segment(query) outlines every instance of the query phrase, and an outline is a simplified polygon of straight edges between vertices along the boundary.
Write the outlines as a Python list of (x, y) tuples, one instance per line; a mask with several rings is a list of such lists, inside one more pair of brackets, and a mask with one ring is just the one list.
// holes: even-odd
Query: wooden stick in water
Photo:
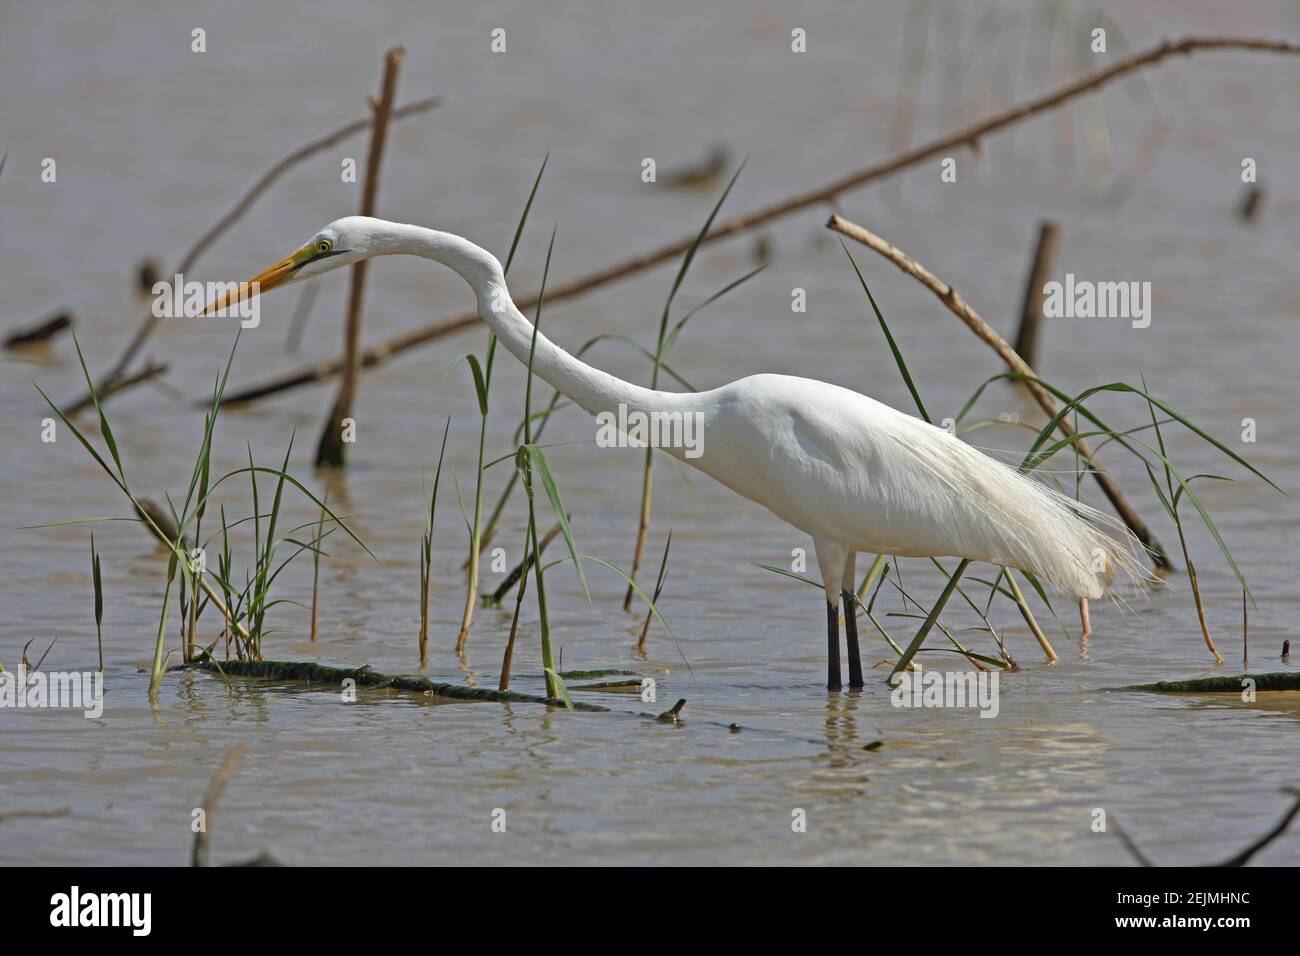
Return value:
[(1054, 222), (1044, 221), (1040, 226), (1033, 262), (1026, 280), (1019, 328), (1016, 339), (1015, 350), (1031, 367), (1037, 363), (1043, 316), (1043, 288), (1050, 274), (1059, 244), (1059, 228)]
[[(366, 274), (368, 261), (363, 259), (352, 266), (348, 313), (345, 328), (343, 373), (338, 394), (321, 432), (316, 459), (317, 466), (339, 467), (345, 463), (344, 420), (350, 417), (355, 396), (359, 365), (358, 357)], [(374, 116), (360, 216), (374, 216), (381, 167), (398, 75), (404, 52), (400, 45), (394, 45), (386, 55), (381, 97), (370, 101)]]

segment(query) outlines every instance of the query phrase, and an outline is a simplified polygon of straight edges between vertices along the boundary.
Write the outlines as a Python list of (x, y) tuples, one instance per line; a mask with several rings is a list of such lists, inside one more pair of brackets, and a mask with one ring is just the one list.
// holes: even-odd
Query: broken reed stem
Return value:
[(1056, 223), (1044, 220), (1040, 225), (1034, 257), (1026, 280), (1019, 327), (1014, 350), (1032, 367), (1037, 362), (1043, 317), (1043, 288), (1050, 275), (1059, 245), (1060, 231)]
[[(352, 265), (348, 312), (345, 328), (343, 373), (338, 394), (321, 432), (316, 459), (316, 466), (341, 467), (345, 462), (343, 420), (349, 417), (354, 400), (359, 366), (358, 357), (367, 265), (367, 260), (363, 259)], [(374, 115), (360, 215), (374, 216), (381, 166), (396, 89), (397, 79), (404, 52), (400, 44), (393, 47), (386, 53), (381, 97), (369, 100)]]
[(1011, 569), (1007, 569), (1006, 576), (1016, 604), (1024, 620), (1046, 656), (1048, 663), (1056, 661), (1058, 657), (1029, 607)]
[(241, 761), (247, 750), (247, 745), (239, 742), (230, 750), (222, 764), (209, 783), (200, 806), (203, 811), (202, 825), (194, 835), (191, 864), (195, 867), (207, 866), (208, 858), (209, 834), (217, 803), (229, 777)]
[[(1179, 41), (1167, 41), (1064, 86), (952, 133), (847, 175), (831, 183), (718, 224), (703, 239), (704, 244), (733, 236), (814, 205), (835, 201), (840, 194), (901, 171), (953, 149), (976, 148), (983, 137), (1100, 88), (1129, 73), (1150, 67), (1172, 56), (1207, 50), (1232, 50), (1300, 54), (1300, 45), (1281, 41), (1213, 37), (1203, 38), (1189, 37)], [(633, 275), (684, 254), (697, 238), (690, 236), (548, 289), (547, 296), (553, 301), (572, 297), (607, 283)], [(361, 367), (370, 368), (399, 353), (478, 323), (478, 311), (471, 311), (398, 335), (363, 352)], [(223, 397), (223, 403), (232, 404), (251, 401), (331, 377), (340, 371), (340, 359), (298, 369)], [(515, 299), (521, 311), (536, 304), (536, 295)]]
[[(191, 270), (200, 257), (223, 234), (238, 221), (265, 191), (290, 169), (309, 158), (372, 126), (374, 119), (369, 117), (345, 125), (322, 137), (299, 148), (281, 160), (253, 184), (231, 209), (194, 243), (180, 260), (174, 272), (183, 275)], [(108, 373), (96, 385), (96, 391), (101, 402), (110, 394), (109, 387), (123, 375), (161, 320), (149, 310), (133, 337)], [(394, 121), (426, 112), (440, 105), (442, 98), (435, 96), (416, 101), (392, 111), (390, 119)], [(93, 405), (91, 394), (87, 394), (65, 407), (64, 412), (70, 417)]]
[[(861, 226), (833, 214), (827, 224), (829, 228), (866, 246), (924, 285), (979, 338), (991, 347), (1013, 372), (1034, 378), (1038, 377), (1032, 368), (998, 333), (987, 324), (951, 286), (941, 281), (918, 262), (892, 244)], [(1169, 560), (1162, 546), (1125, 497), (1113, 478), (1097, 458), (1089, 443), (1080, 439), (1075, 446), (1099, 485), (1131, 532), (1138, 538), (1158, 568), (1170, 568)], [(1049, 419), (1057, 415), (1059, 408), (1054, 398), (1036, 381), (1026, 380), (1024, 384)], [(1071, 437), (1076, 430), (1063, 415), (1056, 426), (1065, 437)]]

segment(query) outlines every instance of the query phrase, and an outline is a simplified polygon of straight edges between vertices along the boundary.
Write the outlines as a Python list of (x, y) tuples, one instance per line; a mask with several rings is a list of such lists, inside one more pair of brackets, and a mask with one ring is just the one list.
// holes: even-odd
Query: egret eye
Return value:
[(332, 242), (328, 239), (323, 239), (318, 242), (316, 247), (318, 252), (321, 254), (325, 254), (330, 252), (332, 247)]

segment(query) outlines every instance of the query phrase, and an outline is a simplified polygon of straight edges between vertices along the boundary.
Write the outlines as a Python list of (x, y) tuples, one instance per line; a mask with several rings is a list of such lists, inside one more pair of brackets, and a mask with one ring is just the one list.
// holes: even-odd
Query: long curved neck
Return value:
[(376, 237), (377, 254), (412, 254), (439, 262), (461, 275), (475, 292), (480, 315), (507, 349), (527, 367), (530, 361), (535, 374), (590, 413), (617, 412), (619, 404), (646, 411), (673, 406), (683, 396), (639, 387), (584, 363), (550, 341), (533, 326), (512, 301), (500, 263), (492, 254), (462, 237), (418, 226), (385, 223), (384, 235)]

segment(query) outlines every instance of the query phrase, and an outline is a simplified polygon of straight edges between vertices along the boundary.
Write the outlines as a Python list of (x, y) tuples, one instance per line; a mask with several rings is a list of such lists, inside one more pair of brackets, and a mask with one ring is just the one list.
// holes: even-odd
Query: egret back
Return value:
[(854, 550), (918, 557), (962, 557), (1026, 570), (1076, 597), (1099, 598), (1120, 579), (1141, 577), (1137, 541), (1119, 522), (990, 457), (946, 431), (848, 389), (808, 379), (759, 374), (696, 396), (706, 413), (703, 457), (691, 463), (813, 537), (837, 541)]

